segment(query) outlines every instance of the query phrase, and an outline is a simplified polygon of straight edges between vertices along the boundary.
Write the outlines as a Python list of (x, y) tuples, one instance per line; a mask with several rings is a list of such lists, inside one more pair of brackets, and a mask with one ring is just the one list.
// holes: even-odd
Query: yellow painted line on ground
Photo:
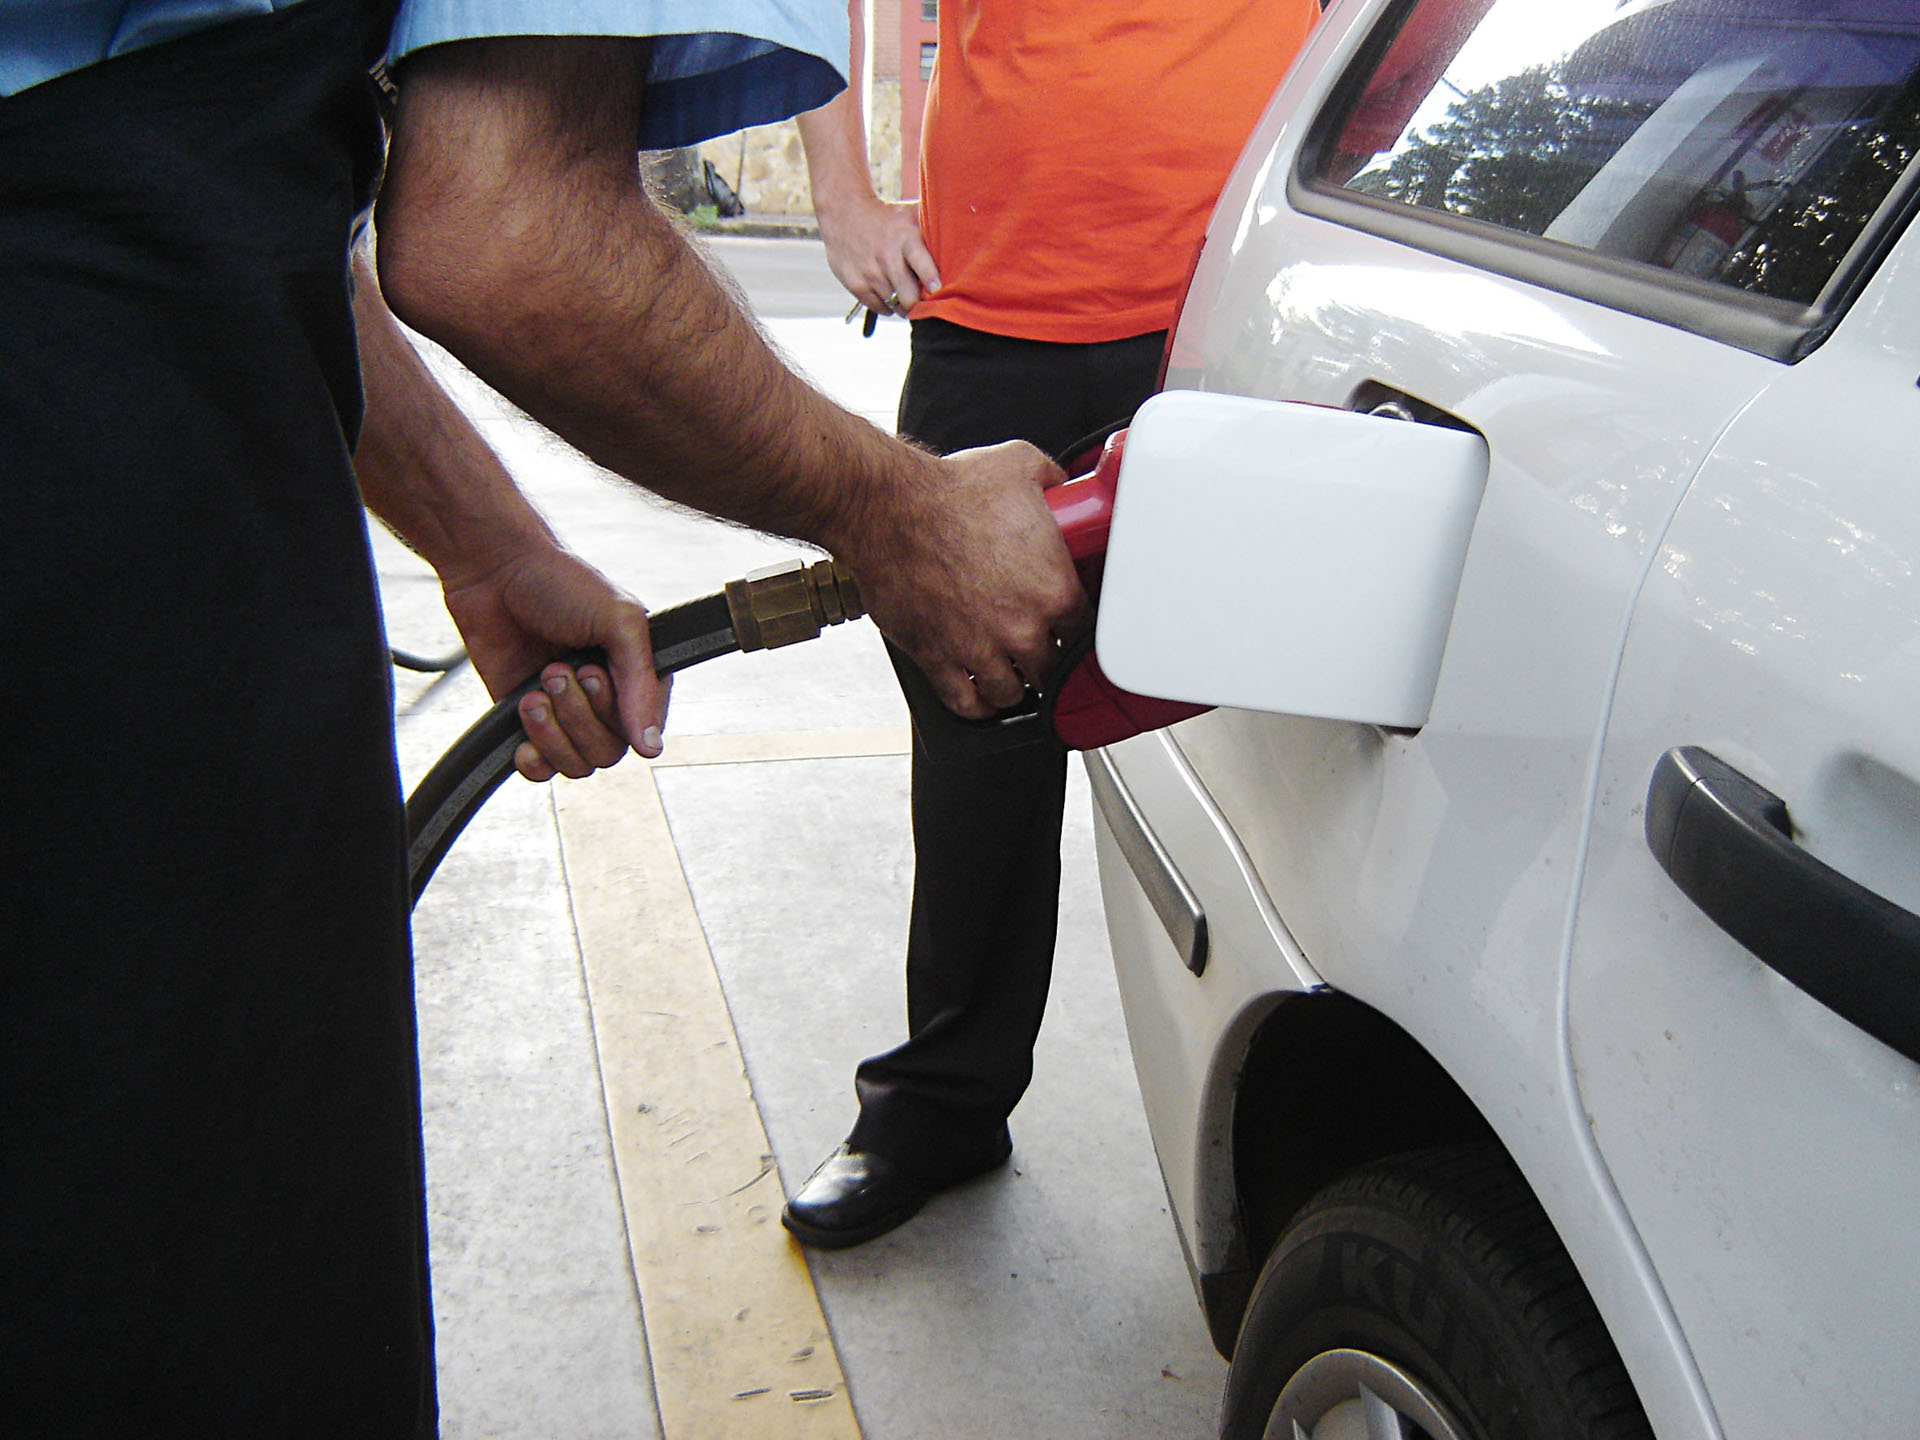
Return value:
[[(584, 965), (618, 1178), (665, 1440), (858, 1440), (860, 1434), (839, 1362), (805, 1261), (777, 1220), (784, 1193), (728, 1010), (649, 766), (629, 761), (585, 784), (555, 790), (563, 859)], [(729, 760), (802, 758), (801, 737), (728, 736), (673, 741), (680, 763), (717, 763), (730, 746)]]

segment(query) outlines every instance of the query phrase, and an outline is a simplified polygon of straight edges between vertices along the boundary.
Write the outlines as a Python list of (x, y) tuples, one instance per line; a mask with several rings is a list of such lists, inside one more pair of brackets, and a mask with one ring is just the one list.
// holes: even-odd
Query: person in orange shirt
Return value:
[[(944, 0), (924, 121), (919, 204), (880, 201), (870, 181), (858, 98), (850, 91), (799, 121), (830, 266), (852, 295), (875, 312), (909, 316), (912, 355), (899, 408), (899, 433), (940, 453), (1018, 437), (1060, 457), (1073, 443), (1126, 420), (1155, 389), (1164, 342), (1216, 198), (1239, 151), (1320, 11), (1312, 0)], [(783, 1224), (803, 1243), (828, 1249), (858, 1244), (905, 1222), (935, 1192), (1002, 1165), (1012, 1150), (1007, 1118), (1026, 1087), (1049, 982), (1057, 915), (1066, 752), (1051, 740), (964, 759), (936, 759), (917, 741), (911, 781), (916, 872), (907, 959), (909, 1039), (857, 1067), (858, 1118), (846, 1142), (814, 1172), (783, 1210)]]

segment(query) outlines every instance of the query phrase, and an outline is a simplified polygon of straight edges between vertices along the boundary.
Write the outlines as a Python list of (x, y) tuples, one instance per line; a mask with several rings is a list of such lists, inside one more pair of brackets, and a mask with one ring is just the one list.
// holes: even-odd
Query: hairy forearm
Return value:
[[(353, 464), (367, 506), (436, 569), (447, 605), (477, 671), (496, 697), (515, 686), (557, 655), (594, 646), (606, 651), (606, 667), (546, 665), (541, 692), (523, 698), (519, 711), (529, 739), (516, 752), (515, 765), (531, 779), (544, 780), (559, 772), (578, 777), (617, 760), (629, 741), (645, 755), (659, 754), (667, 688), (655, 678), (645, 610), (562, 547), (482, 437), (439, 384), (388, 310), (365, 254), (354, 256), (354, 307), (367, 409)], [(609, 694), (609, 673), (619, 690)]]
[(885, 528), (870, 513), (902, 484), (931, 480), (936, 465), (831, 403), (786, 368), (686, 240), (643, 192), (631, 147), (646, 49), (636, 42), (494, 41), (427, 51), (407, 74), (380, 219), (382, 280), (402, 317), (460, 355), (485, 381), (598, 462), (664, 496), (763, 529), (812, 541), (849, 557)]
[[(408, 62), (379, 214), (381, 284), (397, 315), (445, 345), (508, 398), (600, 463), (674, 501), (823, 546), (852, 567), (875, 622), (920, 663), (947, 703), (971, 716), (1012, 703), (1051, 666), (1059, 641), (1088, 623), (1086, 601), (1040, 491), (1060, 475), (1032, 446), (1009, 444), (938, 459), (896, 440), (829, 401), (784, 367), (739, 306), (642, 190), (634, 148), (647, 59), (645, 42), (545, 37), (462, 42), (428, 49)], [(912, 274), (889, 280), (910, 305)]]
[(544, 525), (488, 445), (432, 375), (387, 308), (364, 253), (354, 256), (354, 305), (367, 407), (355, 458), (356, 473), (366, 506), (443, 575), (484, 568), (500, 551), (551, 539)]

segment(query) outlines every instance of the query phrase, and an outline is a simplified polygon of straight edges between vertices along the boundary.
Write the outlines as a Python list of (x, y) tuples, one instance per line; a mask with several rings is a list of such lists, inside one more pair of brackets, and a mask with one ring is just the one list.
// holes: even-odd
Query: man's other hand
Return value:
[[(445, 599), (479, 674), (497, 699), (540, 669), (541, 687), (522, 698), (518, 711), (529, 738), (515, 753), (515, 767), (529, 780), (546, 781), (558, 774), (580, 779), (619, 760), (629, 746), (648, 758), (660, 754), (670, 684), (655, 674), (645, 609), (578, 558), (556, 545), (519, 552), (480, 574), (446, 581)], [(606, 650), (611, 672), (598, 666), (571, 667), (551, 660), (556, 651), (596, 647)]]

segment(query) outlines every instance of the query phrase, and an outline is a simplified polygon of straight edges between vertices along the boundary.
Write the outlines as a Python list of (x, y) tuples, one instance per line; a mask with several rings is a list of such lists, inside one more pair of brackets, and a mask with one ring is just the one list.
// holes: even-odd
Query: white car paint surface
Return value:
[(1663, 750), (1700, 744), (1787, 800), (1802, 845), (1846, 875), (1909, 909), (1920, 909), (1920, 636), (1920, 501), (1913, 462), (1888, 441), (1920, 432), (1920, 266), (1911, 250), (1881, 274), (1830, 342), (1769, 385), (1716, 446), (1664, 537), (1634, 615), (1609, 724), (1573, 956), (1569, 1025), (1581, 1096), (1612, 1172), (1676, 1307), (1729, 1434), (1876, 1434), (1914, 1410), (1915, 1373), (1896, 1357), (1920, 1351), (1920, 1231), (1905, 1222), (1920, 1174), (1920, 1094), (1913, 1062), (1876, 1043), (1756, 960), (1677, 894), (1641, 835), (1648, 777)]
[[(1749, 248), (1857, 95), (1821, 86), (1837, 65), (1876, 84), (1909, 63), (1914, 38), (1920, 6), (1837, 0), (1813, 8), (1852, 20), (1778, 56), (1755, 49), (1735, 4), (1595, 6), (1578, 34), (1622, 48), (1700, 15), (1727, 28), (1692, 43), (1692, 73), (1634, 113), (1640, 129), (1530, 238), (1503, 247), (1447, 221), (1410, 225), (1315, 196), (1298, 164), (1309, 139), (1392, 3), (1336, 4), (1275, 99), (1220, 201), (1175, 339), (1167, 387), (1366, 410), (1379, 405), (1478, 432), (1489, 457), (1429, 714), (1417, 731), (1225, 708), (1094, 757), (1205, 912), (1209, 952), (1198, 976), (1181, 963), (1108, 817), (1101, 826), (1102, 881), (1135, 1060), (1169, 1192), (1197, 1282), (1258, 1268), (1238, 1190), (1249, 1130), (1235, 1103), (1249, 1044), (1287, 999), (1320, 988), (1385, 1017), (1445, 1071), (1519, 1168), (1584, 1280), (1658, 1436), (1911, 1435), (1920, 1407), (1920, 1232), (1906, 1221), (1920, 1182), (1920, 1068), (1763, 965), (1685, 896), (1648, 849), (1644, 812), (1653, 766), (1671, 746), (1701, 745), (1786, 800), (1802, 847), (1895, 904), (1920, 911), (1920, 465), (1920, 238), (1902, 225), (1908, 174), (1818, 302), (1731, 304), (1704, 282), (1735, 246), (1724, 213), (1738, 211)], [(1239, 663), (1259, 664), (1261, 624), (1313, 626), (1324, 616), (1251, 616)], [(1504, 35), (1533, 0), (1499, 0)], [(1272, 1164), (1289, 1163), (1288, 1135), (1272, 1135)], [(1555, 245), (1601, 256), (1574, 264)]]

